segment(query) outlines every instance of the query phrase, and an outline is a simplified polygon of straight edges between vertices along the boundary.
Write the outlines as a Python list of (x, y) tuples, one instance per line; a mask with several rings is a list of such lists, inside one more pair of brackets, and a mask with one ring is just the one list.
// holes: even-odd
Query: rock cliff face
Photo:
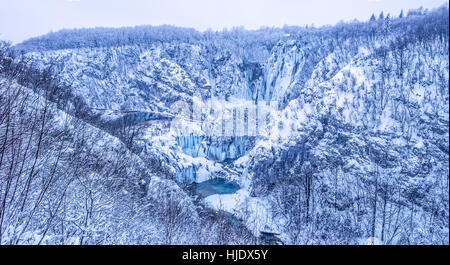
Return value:
[[(284, 241), (291, 243), (360, 243), (372, 235), (389, 244), (427, 243), (435, 244), (448, 243), (449, 97), (448, 10), (438, 10), (426, 14), (409, 16), (405, 18), (344, 25), (319, 29), (284, 29), (267, 41), (263, 37), (252, 43), (242, 37), (247, 33), (205, 35), (193, 40), (175, 40), (123, 45), (42, 49), (31, 49), (33, 42), (21, 44), (28, 49), (25, 55), (41, 68), (51, 67), (53, 73), (70, 86), (105, 123), (116, 124), (117, 130), (133, 131), (132, 145), (143, 160), (154, 159), (181, 185), (221, 178), (238, 183), (241, 189), (231, 194), (217, 194), (206, 197), (202, 202), (210, 207), (230, 212), (256, 234), (265, 229), (278, 230)], [(195, 132), (207, 125), (194, 119), (194, 132), (188, 135), (177, 135), (170, 128), (176, 102), (184, 102), (190, 107), (196, 94), (203, 100), (215, 99), (218, 105), (237, 106), (232, 102), (272, 103), (275, 107), (268, 122), (269, 134), (240, 136), (204, 135)], [(213, 112), (206, 112), (201, 121), (207, 120)], [(260, 125), (267, 120), (257, 119)], [(124, 139), (132, 136), (124, 134)]]

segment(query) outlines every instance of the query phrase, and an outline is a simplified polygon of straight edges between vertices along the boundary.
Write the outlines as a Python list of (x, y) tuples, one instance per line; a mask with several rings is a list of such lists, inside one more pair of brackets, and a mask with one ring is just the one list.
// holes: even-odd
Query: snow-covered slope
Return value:
[[(92, 113), (98, 114), (105, 127), (112, 127), (131, 150), (150, 168), (157, 166), (161, 178), (174, 180), (182, 187), (216, 178), (226, 179), (239, 185), (238, 191), (231, 194), (215, 194), (201, 199), (204, 206), (230, 213), (241, 222), (257, 237), (262, 230), (277, 230), (285, 242), (295, 244), (361, 244), (369, 237), (379, 237), (385, 244), (448, 244), (448, 198), (449, 112), (448, 9), (444, 7), (426, 14), (325, 28), (317, 29), (280, 29), (272, 39), (263, 37), (251, 43), (243, 37), (247, 32), (207, 34), (194, 40), (174, 40), (122, 45), (88, 46), (53, 49), (30, 49), (24, 56), (41, 69), (50, 67), (52, 73), (71, 88), (73, 94), (83, 99)], [(274, 106), (266, 135), (206, 135), (201, 133), (208, 121), (227, 106), (235, 109), (244, 101), (251, 103), (265, 103)], [(200, 120), (187, 116), (191, 134), (181, 136), (174, 131), (171, 122), (180, 104), (190, 105), (197, 100), (214, 102)]]

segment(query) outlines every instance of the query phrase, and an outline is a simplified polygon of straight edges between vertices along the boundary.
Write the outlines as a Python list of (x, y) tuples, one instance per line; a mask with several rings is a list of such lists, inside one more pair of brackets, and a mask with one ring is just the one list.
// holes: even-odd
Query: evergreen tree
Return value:
[(390, 14), (387, 14), (386, 18), (384, 20), (384, 30), (385, 34), (388, 34), (390, 32), (391, 24)]

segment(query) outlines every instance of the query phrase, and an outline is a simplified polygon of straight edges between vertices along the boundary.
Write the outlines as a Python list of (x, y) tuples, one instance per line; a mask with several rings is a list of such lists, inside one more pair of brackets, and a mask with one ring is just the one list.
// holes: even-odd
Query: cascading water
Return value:
[(185, 154), (194, 157), (205, 157), (216, 162), (230, 162), (239, 158), (245, 154), (251, 144), (251, 138), (246, 136), (234, 137), (217, 137), (197, 136), (192, 134), (188, 136), (179, 136), (176, 138), (178, 144), (182, 149)]

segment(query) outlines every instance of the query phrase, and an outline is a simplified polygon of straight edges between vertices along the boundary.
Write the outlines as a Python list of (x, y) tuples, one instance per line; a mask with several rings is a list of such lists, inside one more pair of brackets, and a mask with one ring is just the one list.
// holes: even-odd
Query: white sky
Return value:
[(76, 28), (102, 26), (109, 27), (131, 26), (144, 24), (153, 25), (160, 25), (165, 24), (195, 28), (201, 31), (208, 29), (219, 30), (236, 26), (243, 26), (248, 29), (256, 29), (262, 26), (305, 25), (312, 25), (319, 26), (329, 24), (335, 24), (341, 20), (348, 21), (355, 18), (359, 20), (367, 20), (373, 12), (378, 14), (382, 11), (397, 16), (402, 8), (406, 10), (419, 7), (432, 8), (440, 6), (449, 0), (304, 0), (157, 0), (0, 0), (0, 39), (10, 40), (14, 43), (20, 42), (28, 38), (65, 28)]

